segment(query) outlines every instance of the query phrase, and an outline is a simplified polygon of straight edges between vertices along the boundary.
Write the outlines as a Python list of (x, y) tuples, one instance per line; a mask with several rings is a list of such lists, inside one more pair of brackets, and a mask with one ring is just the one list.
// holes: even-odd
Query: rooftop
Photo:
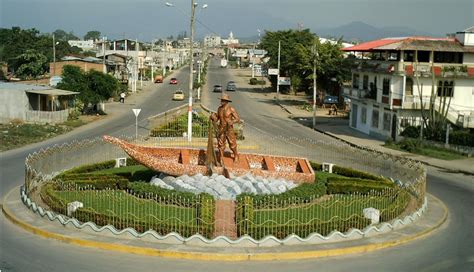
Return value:
[(454, 52), (463, 52), (470, 51), (469, 48), (464, 46), (455, 39), (453, 38), (440, 38), (426, 37), (414, 36), (412, 37), (386, 38), (363, 43), (350, 47), (341, 49), (344, 51), (357, 51), (362, 52), (382, 50), (392, 50), (396, 51), (403, 50), (421, 50), (428, 51), (435, 50), (433, 51)]

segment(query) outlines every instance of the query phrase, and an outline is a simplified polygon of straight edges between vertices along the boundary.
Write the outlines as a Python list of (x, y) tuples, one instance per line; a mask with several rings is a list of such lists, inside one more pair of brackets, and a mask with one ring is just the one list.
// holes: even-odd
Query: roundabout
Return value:
[[(147, 143), (148, 139), (135, 139), (132, 152), (126, 148), (129, 144), (119, 145), (133, 158), (127, 158), (121, 149), (107, 143), (110, 139), (90, 139), (48, 148), (28, 156), (26, 163), (26, 178), (21, 193), (23, 203), (34, 212), (56, 223), (75, 228), (80, 231), (87, 229), (98, 234), (133, 237), (140, 240), (154, 241), (158, 244), (214, 248), (230, 247), (235, 248), (260, 248), (306, 246), (351, 241), (376, 236), (384, 236), (395, 230), (402, 229), (423, 217), (427, 207), (425, 192), (426, 172), (422, 166), (409, 160), (397, 158), (367, 150), (358, 150), (353, 147), (333, 143), (299, 140), (301, 145), (310, 146), (309, 153), (303, 154), (291, 150), (292, 155), (314, 159), (311, 150), (317, 146), (325, 145), (340, 149), (349, 155), (344, 159), (354, 167), (346, 167), (341, 164), (306, 162), (312, 168), (308, 171), (301, 166), (301, 158), (293, 168), (279, 168), (283, 176), (300, 177), (289, 173), (293, 171), (302, 173), (303, 180), (287, 181), (277, 176), (265, 178), (248, 173), (242, 176), (236, 176), (233, 168), (226, 169), (228, 178), (216, 174), (173, 177), (159, 172), (149, 166), (159, 165), (167, 172), (166, 163), (172, 165), (171, 169), (191, 169), (182, 152), (180, 156), (162, 157)], [(252, 167), (256, 167), (257, 173), (270, 173), (268, 162), (273, 161), (285, 161), (290, 150), (269, 145), (270, 149), (261, 146), (257, 154), (250, 157), (244, 151), (240, 156), (242, 161), (253, 159)], [(161, 141), (169, 143), (169, 138), (154, 138), (153, 144), (159, 147)], [(166, 147), (166, 154), (175, 153), (172, 147)], [(376, 174), (362, 171), (368, 169), (376, 169)], [(176, 150), (183, 150), (182, 144), (178, 143)], [(188, 153), (203, 154), (197, 149)], [(273, 156), (278, 150), (282, 153), (277, 157)], [(154, 157), (149, 157), (146, 153), (155, 153)], [(272, 143), (280, 139), (268, 139)], [(149, 161), (143, 166), (140, 161)], [(120, 144), (126, 141), (116, 139)], [(205, 156), (198, 161), (206, 161)]]

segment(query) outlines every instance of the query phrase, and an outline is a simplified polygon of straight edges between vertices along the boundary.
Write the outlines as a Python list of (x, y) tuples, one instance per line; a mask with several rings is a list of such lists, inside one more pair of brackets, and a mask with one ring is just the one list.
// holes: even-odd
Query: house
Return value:
[(69, 115), (70, 108), (73, 103), (74, 95), (79, 93), (64, 90), (56, 89), (50, 87), (20, 83), (0, 82), (0, 123), (7, 123), (15, 119), (30, 123), (60, 123), (66, 121)]
[(104, 71), (103, 61), (100, 59), (92, 57), (83, 58), (71, 56), (65, 56), (59, 61), (49, 63), (51, 76), (60, 75), (62, 74), (64, 66), (69, 65), (78, 67), (82, 70), (86, 72), (93, 70), (100, 71)]
[[(427, 109), (433, 90), (434, 108), (438, 113), (444, 106), (448, 108), (447, 120), (456, 126), (466, 128), (474, 128), (474, 27), (458, 33), (454, 37), (442, 38), (418, 37), (387, 38), (368, 42), (341, 49), (345, 51), (362, 53), (362, 57), (356, 60), (356, 68), (352, 70), (352, 85), (344, 88), (344, 95), (352, 100), (350, 116), (350, 127), (367, 134), (382, 138), (386, 138), (390, 136), (394, 138), (408, 126), (421, 124), (422, 104)], [(432, 84), (434, 78), (434, 90)]]

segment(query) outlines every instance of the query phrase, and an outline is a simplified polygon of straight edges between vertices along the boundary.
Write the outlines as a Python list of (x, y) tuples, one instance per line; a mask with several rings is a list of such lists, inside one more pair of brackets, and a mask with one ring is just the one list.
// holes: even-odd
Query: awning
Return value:
[(58, 96), (63, 95), (72, 95), (79, 94), (79, 92), (74, 92), (65, 90), (57, 89), (45, 89), (43, 90), (26, 90), (26, 92), (31, 93), (40, 94)]

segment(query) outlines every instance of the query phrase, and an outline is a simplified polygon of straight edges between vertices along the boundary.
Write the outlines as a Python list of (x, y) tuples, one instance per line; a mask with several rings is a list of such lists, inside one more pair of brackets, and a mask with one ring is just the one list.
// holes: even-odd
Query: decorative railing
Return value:
[[(152, 231), (159, 236), (165, 236), (168, 232), (185, 238), (199, 233), (205, 240), (225, 236), (230, 240), (248, 236), (258, 240), (270, 235), (282, 240), (289, 235), (296, 235), (302, 238), (309, 237), (315, 234), (328, 235), (333, 231), (346, 232), (352, 229), (363, 229), (371, 225), (369, 220), (363, 217), (363, 208), (373, 207), (379, 209), (383, 222), (391, 222), (415, 213), (425, 205), (426, 172), (420, 163), (411, 160), (360, 148), (336, 141), (320, 141), (308, 139), (276, 137), (250, 139), (254, 153), (307, 157), (316, 162), (329, 162), (349, 168), (371, 173), (391, 179), (397, 186), (383, 191), (360, 194), (316, 196), (304, 199), (296, 197), (282, 201), (269, 197), (265, 201), (253, 200), (216, 200), (198, 197), (189, 200), (178, 195), (162, 197), (153, 193), (141, 194), (129, 189), (117, 188), (102, 188), (65, 186), (64, 180), (58, 174), (70, 169), (88, 164), (107, 161), (126, 156), (122, 150), (97, 138), (53, 146), (31, 154), (26, 158), (25, 197), (32, 199), (38, 199), (47, 204), (41, 211), (51, 210), (49, 217), (55, 218), (62, 214), (61, 222), (66, 222), (75, 217), (75, 226), (91, 221), (97, 226), (111, 226), (118, 231), (132, 227), (138, 233)], [(136, 143), (155, 146), (168, 145), (183, 147), (196, 147), (194, 143), (190, 143), (181, 138), (155, 138), (149, 143), (146, 138), (132, 140)], [(67, 204), (75, 201), (81, 202), (85, 206), (67, 216)], [(249, 142), (242, 142), (243, 147)]]

